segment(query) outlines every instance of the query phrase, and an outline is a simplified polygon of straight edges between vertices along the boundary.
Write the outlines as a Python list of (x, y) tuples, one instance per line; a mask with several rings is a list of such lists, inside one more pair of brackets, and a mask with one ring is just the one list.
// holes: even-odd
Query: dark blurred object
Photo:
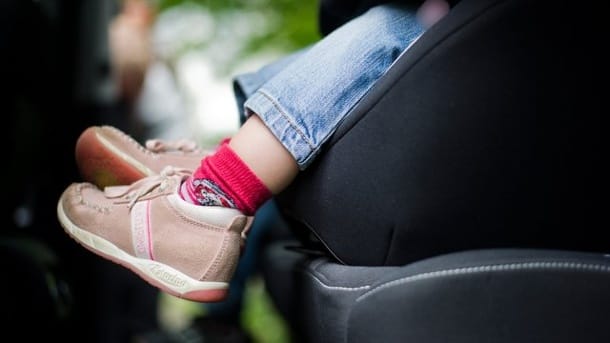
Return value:
[(1, 255), (3, 270), (7, 271), (13, 281), (5, 283), (6, 299), (2, 304), (3, 316), (8, 322), (7, 328), (18, 328), (19, 337), (44, 334), (48, 338), (65, 339), (74, 309), (73, 302), (63, 301), (61, 297), (71, 294), (67, 273), (59, 280), (59, 270), (70, 266), (62, 265), (62, 260), (70, 260), (70, 246), (65, 245), (55, 215), (55, 204), (60, 191), (69, 181), (77, 177), (70, 148), (73, 144), (73, 138), (82, 125), (82, 118), (75, 113), (73, 99), (75, 22), (77, 6), (66, 7), (61, 1), (34, 2), (30, 1), (7, 0), (0, 3), (0, 76), (4, 83), (1, 102), (7, 129), (3, 136), (9, 151), (4, 172), (7, 178), (2, 209)]
[(221, 319), (207, 317), (203, 317), (195, 320), (191, 325), (184, 329), (176, 332), (160, 331), (151, 332), (143, 335), (135, 340), (136, 343), (252, 343), (254, 342), (246, 330), (236, 323), (224, 321)]
[(6, 171), (9, 177), (7, 197), (8, 206), (3, 206), (3, 221), (10, 225), (3, 225), (3, 230), (27, 230), (33, 233), (48, 236), (49, 224), (56, 222), (53, 206), (49, 206), (48, 199), (57, 196), (60, 189), (77, 176), (70, 148), (73, 144), (75, 135), (81, 125), (73, 107), (74, 49), (74, 31), (69, 21), (74, 14), (63, 10), (60, 1), (37, 2), (9, 1), (0, 3), (0, 74), (5, 85), (3, 93), (3, 118), (8, 121), (5, 137), (9, 151)]
[[(61, 193), (69, 183), (80, 180), (74, 159), (74, 145), (80, 133), (88, 126), (103, 123), (125, 128), (127, 120), (112, 81), (108, 48), (108, 24), (117, 10), (118, 2), (107, 0), (76, 2), (63, 0), (30, 1), (2, 0), (0, 7), (0, 76), (4, 84), (1, 100), (3, 117), (6, 122), (3, 140), (9, 151), (4, 171), (8, 181), (3, 193), (1, 245), (2, 268), (10, 275), (11, 283), (5, 282), (8, 300), (2, 302), (4, 326), (17, 329), (20, 338), (31, 334), (51, 339), (96, 342), (115, 342), (128, 341), (135, 331), (154, 330), (156, 323), (156, 291), (147, 288), (128, 294), (135, 281), (121, 274), (120, 267), (109, 263), (103, 264), (67, 237), (59, 225), (56, 215), (56, 205)], [(134, 306), (141, 313), (135, 313), (126, 306)], [(116, 287), (123, 287), (119, 293)]]
[[(3, 289), (6, 295), (2, 304), (1, 311), (3, 334), (9, 337), (18, 337), (23, 341), (39, 338), (42, 331), (50, 340), (62, 338), (67, 327), (68, 321), (73, 307), (71, 290), (59, 265), (57, 255), (45, 245), (35, 239), (19, 237), (1, 237), (0, 242), (0, 267), (9, 278), (4, 283)], [(31, 323), (35, 325), (31, 330), (27, 328), (26, 323)]]

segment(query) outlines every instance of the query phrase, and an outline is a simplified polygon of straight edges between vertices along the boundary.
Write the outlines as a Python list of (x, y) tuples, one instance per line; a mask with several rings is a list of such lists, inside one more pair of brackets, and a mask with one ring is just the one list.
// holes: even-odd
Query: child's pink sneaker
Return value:
[(115, 127), (105, 125), (103, 126), (92, 126), (83, 131), (76, 142), (75, 153), (76, 162), (80, 172), (85, 181), (90, 182), (102, 189), (106, 186), (121, 185), (128, 185), (144, 177), (159, 174), (163, 168), (169, 165), (185, 169), (193, 170), (197, 168), (202, 158), (211, 152), (199, 148), (195, 142), (189, 140), (175, 141), (148, 140), (144, 146), (128, 135)]
[(189, 300), (204, 302), (222, 301), (227, 295), (229, 282), (236, 268), (244, 238), (253, 219), (232, 208), (199, 206), (184, 201), (178, 194), (180, 183), (189, 175), (188, 171), (167, 167), (160, 174), (144, 178), (128, 186), (107, 186), (103, 191), (91, 183), (73, 183), (63, 192), (58, 203), (57, 212), (60, 223), (69, 235), (92, 252), (127, 267), (154, 286), (170, 294)]

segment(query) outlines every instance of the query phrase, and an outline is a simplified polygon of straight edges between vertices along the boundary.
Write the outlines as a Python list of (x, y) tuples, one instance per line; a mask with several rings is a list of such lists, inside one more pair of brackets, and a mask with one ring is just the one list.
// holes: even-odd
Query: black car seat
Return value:
[(610, 261), (604, 253), (610, 250), (610, 241), (604, 238), (609, 223), (605, 214), (603, 148), (601, 117), (604, 97), (598, 85), (607, 67), (599, 49), (603, 31), (592, 4), (580, 7), (566, 1), (490, 0), (462, 0), (407, 51), (339, 127), (321, 157), (277, 198), (278, 205), (304, 251), (315, 251), (323, 256), (291, 251), (283, 243), (269, 248), (265, 265), (269, 291), (302, 342), (608, 342), (610, 333), (602, 327), (610, 314)]

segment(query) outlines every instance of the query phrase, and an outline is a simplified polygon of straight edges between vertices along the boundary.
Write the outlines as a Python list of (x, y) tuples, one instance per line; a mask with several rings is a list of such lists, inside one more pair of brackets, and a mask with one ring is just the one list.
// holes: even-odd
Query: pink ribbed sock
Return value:
[(273, 195), (261, 181), (229, 146), (225, 140), (214, 154), (205, 157), (200, 165), (190, 177), (182, 183), (180, 194), (183, 199), (194, 204), (209, 206), (219, 206), (236, 208), (248, 215), (254, 214), (259, 207)]

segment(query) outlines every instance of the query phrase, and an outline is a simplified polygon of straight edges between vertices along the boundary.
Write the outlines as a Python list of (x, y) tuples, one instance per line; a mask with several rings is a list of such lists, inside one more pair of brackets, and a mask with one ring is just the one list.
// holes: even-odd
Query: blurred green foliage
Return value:
[[(251, 34), (239, 34), (240, 41), (235, 43), (239, 45), (238, 53), (225, 56), (225, 69), (229, 69), (240, 59), (246, 58), (256, 53), (267, 50), (281, 52), (289, 52), (293, 51), (317, 41), (320, 37), (318, 29), (318, 0), (198, 0), (157, 0), (157, 7), (161, 12), (185, 5), (196, 5), (208, 11), (215, 20), (216, 25), (234, 26), (252, 25)], [(254, 24), (250, 21), (239, 23), (240, 13), (259, 19)], [(207, 42), (201, 42), (200, 46), (207, 44)]]
[(247, 286), (244, 301), (245, 302), (241, 321), (244, 328), (251, 336), (254, 343), (288, 343), (293, 341), (291, 332), (288, 326), (275, 307), (272, 300), (266, 292), (264, 282), (261, 277), (256, 277), (249, 280)]

